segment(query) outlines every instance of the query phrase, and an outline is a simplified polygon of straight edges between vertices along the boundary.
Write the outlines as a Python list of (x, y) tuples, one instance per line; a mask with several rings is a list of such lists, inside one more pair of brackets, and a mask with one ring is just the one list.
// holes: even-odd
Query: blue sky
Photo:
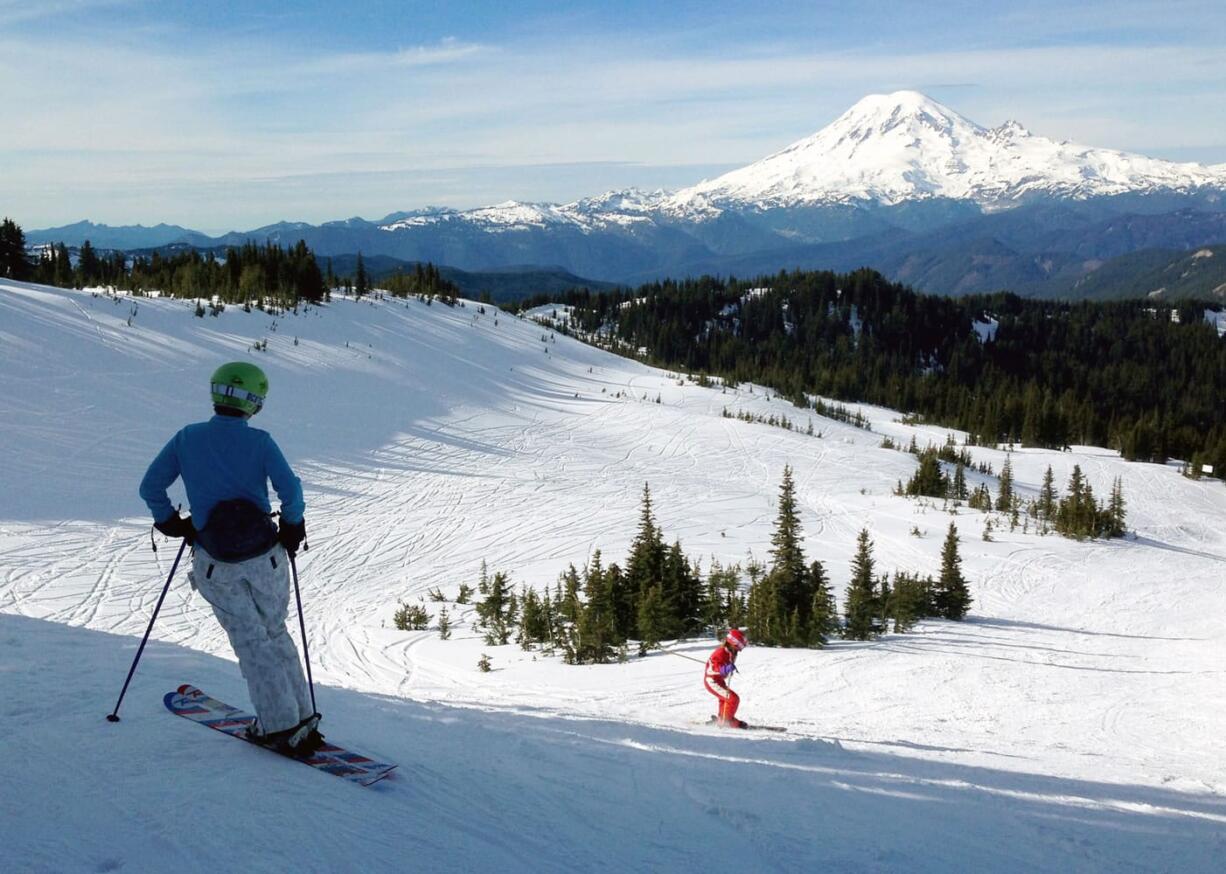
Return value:
[(1178, 160), (1226, 163), (1226, 3), (1187, 0), (1069, 4), (1050, 2), (847, 3), (525, 2), (184, 3), (131, 0), (0, 0), (0, 211), (31, 230), (86, 218), (112, 224), (169, 222), (212, 231), (252, 227), (282, 219), (316, 222), (359, 215), (369, 218), (432, 204), (469, 207), (510, 199), (564, 201), (618, 187), (680, 187), (755, 160), (821, 128), (866, 93), (918, 88), (981, 124), (1016, 118), (1038, 134)]

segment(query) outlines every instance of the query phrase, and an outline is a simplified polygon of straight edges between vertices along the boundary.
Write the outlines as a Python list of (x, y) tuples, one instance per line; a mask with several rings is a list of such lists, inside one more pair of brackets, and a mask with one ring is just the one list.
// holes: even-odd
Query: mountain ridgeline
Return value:
[(1170, 305), (1141, 302), (1074, 303), (1026, 300), (1011, 294), (951, 298), (920, 295), (867, 269), (850, 273), (792, 272), (751, 280), (710, 278), (652, 283), (627, 292), (573, 292), (559, 299), (527, 301), (525, 307), (553, 302), (575, 307), (559, 328), (618, 351), (643, 351), (651, 363), (768, 386), (802, 406), (813, 407), (813, 394), (892, 407), (926, 421), (965, 430), (979, 443), (1009, 443), (1056, 448), (1085, 444), (1113, 447), (1132, 460), (1185, 459), (1194, 474), (1208, 466), (1226, 472), (1226, 411), (1220, 396), (1226, 381), (1226, 341), (1207, 320), (1205, 304)]
[[(985, 127), (917, 91), (867, 96), (820, 130), (744, 167), (676, 191), (618, 190), (559, 204), (511, 201), (467, 210), (436, 207), (396, 212), (374, 221), (357, 218), (322, 223), (282, 222), (214, 238), (173, 226), (112, 228), (85, 222), (30, 232), (30, 242), (138, 248), (176, 243), (206, 248), (303, 241), (320, 256), (376, 256), (494, 274), (539, 264), (562, 274), (621, 285), (704, 274), (749, 276), (786, 269), (852, 270), (866, 265), (922, 291), (954, 295), (1011, 291), (1029, 297), (1116, 299), (1134, 294), (1153, 294), (1169, 301), (1190, 294), (1226, 296), (1220, 259), (1202, 261), (1191, 288), (1177, 262), (1206, 247), (1226, 243), (1226, 165), (1179, 163), (1039, 136), (1014, 121)], [(499, 300), (498, 288), (512, 278), (486, 276), (477, 287)], [(1135, 277), (1136, 255), (1154, 276)]]

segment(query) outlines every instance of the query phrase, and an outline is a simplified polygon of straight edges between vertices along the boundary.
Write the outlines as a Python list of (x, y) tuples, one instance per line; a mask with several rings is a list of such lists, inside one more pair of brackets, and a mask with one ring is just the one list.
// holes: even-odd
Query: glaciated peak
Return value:
[(891, 93), (870, 95), (857, 102), (830, 126), (844, 132), (844, 136), (862, 140), (874, 135), (879, 136), (895, 130), (923, 128), (938, 134), (949, 134), (959, 128), (981, 130), (978, 126), (946, 106), (919, 92), (906, 90)]
[(1167, 162), (1141, 156), (1059, 142), (1035, 135), (1013, 120), (990, 130), (917, 91), (899, 91), (864, 97), (822, 130), (746, 167), (678, 192), (667, 203), (673, 212), (693, 213), (697, 203), (708, 209), (751, 207), (755, 209), (823, 203), (866, 201), (893, 204), (906, 200), (941, 198), (975, 201), (985, 208), (1005, 208), (1033, 195), (1081, 198), (1152, 190), (1189, 190), (1205, 187), (1226, 188), (1226, 176), (1221, 169)]

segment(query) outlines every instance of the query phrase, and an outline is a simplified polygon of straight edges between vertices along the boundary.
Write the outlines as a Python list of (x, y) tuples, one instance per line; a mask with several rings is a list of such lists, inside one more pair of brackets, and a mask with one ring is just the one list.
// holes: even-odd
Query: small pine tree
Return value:
[(430, 618), (423, 605), (411, 605), (402, 603), (395, 613), (393, 618), (394, 626), (400, 631), (419, 630), (424, 630), (428, 627)]
[(491, 659), (488, 655), (483, 653), (477, 663), (478, 669), (482, 672), (490, 672), (492, 669), (492, 663)]
[(852, 563), (852, 574), (846, 591), (844, 637), (854, 640), (867, 640), (874, 636), (873, 618), (875, 611), (875, 601), (876, 587), (873, 574), (874, 560), (872, 555), (873, 545), (867, 529), (863, 529), (858, 536), (856, 555)]
[(447, 640), (451, 637), (451, 622), (449, 614), (445, 605), (440, 608), (437, 619), (440, 639)]
[(1007, 456), (1001, 471), (999, 482), (999, 490), (996, 505), (998, 511), (1007, 512), (1011, 510), (1014, 502), (1013, 479), (1011, 461), (1011, 457)]
[(477, 604), (476, 609), (481, 625), (485, 630), (485, 641), (487, 645), (504, 645), (508, 643), (514, 619), (514, 597), (509, 580), (503, 572), (499, 571), (487, 581), (485, 598)]
[(933, 585), (932, 580), (896, 572), (887, 611), (888, 618), (893, 619), (893, 632), (904, 633), (910, 630), (918, 620), (929, 614)]
[(938, 615), (948, 619), (960, 620), (965, 616), (972, 602), (967, 583), (961, 571), (961, 560), (958, 550), (959, 541), (955, 524), (951, 521), (942, 550), (942, 564), (941, 573), (933, 594), (934, 609)]
[(1054, 480), (1052, 468), (1049, 464), (1046, 470), (1040, 491), (1037, 508), (1040, 518), (1046, 522), (1052, 520), (1056, 510), (1056, 494), (1054, 488)]
[(965, 474), (965, 466), (960, 460), (956, 465), (949, 496), (952, 500), (966, 500), (968, 496), (968, 492)]
[(1122, 537), (1126, 531), (1126, 506), (1122, 490), (1122, 477), (1117, 477), (1114, 481), (1108, 508), (1107, 537)]
[(949, 491), (950, 487), (947, 477), (943, 473), (936, 449), (928, 448), (919, 453), (920, 463), (918, 469), (906, 485), (905, 492), (908, 496), (916, 496), (945, 497)]

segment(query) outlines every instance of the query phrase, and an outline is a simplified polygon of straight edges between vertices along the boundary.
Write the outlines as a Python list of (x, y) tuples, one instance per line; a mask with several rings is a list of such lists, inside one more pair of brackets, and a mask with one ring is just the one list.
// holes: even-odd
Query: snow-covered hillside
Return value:
[[(1225, 717), (1226, 491), (1219, 480), (1187, 481), (1172, 467), (1127, 464), (1103, 449), (1013, 452), (1016, 485), (1033, 495), (1049, 463), (1061, 485), (1078, 463), (1100, 495), (1121, 475), (1135, 540), (1081, 543), (1004, 529), (983, 541), (981, 513), (948, 514), (890, 494), (916, 467), (911, 455), (879, 448), (882, 435), (942, 442), (944, 430), (900, 425), (895, 412), (864, 406), (873, 434), (813, 416), (819, 437), (724, 417), (722, 411), (785, 415), (804, 426), (810, 416), (760, 390), (708, 388), (554, 335), (540, 325), (468, 304), (453, 309), (414, 301), (350, 301), (279, 317), (234, 309), (197, 319), (186, 301), (118, 298), (0, 281), (0, 654), (0, 727), (11, 755), (0, 756), (1, 869), (27, 870), (214, 870), (219, 859), (241, 870), (696, 870), (728, 865), (745, 870), (1216, 870), (1225, 844), (1226, 774), (1219, 747)], [(943, 530), (954, 518), (975, 603), (966, 623), (924, 622), (912, 634), (812, 651), (749, 649), (739, 662), (744, 717), (789, 728), (784, 736), (730, 735), (696, 725), (713, 708), (695, 663), (660, 652), (619, 665), (573, 667), (514, 647), (488, 647), (465, 625), (451, 639), (391, 627), (397, 602), (475, 582), (482, 561), (538, 588), (599, 551), (620, 562), (634, 534), (643, 482), (650, 483), (659, 525), (690, 554), (727, 563), (766, 557), (783, 465), (794, 468), (808, 556), (824, 560), (841, 594), (858, 530), (870, 529), (880, 570), (936, 571)], [(253, 359), (268, 371), (273, 389), (256, 424), (273, 432), (306, 485), (309, 550), (300, 561), (310, 647), (326, 734), (401, 762), (399, 777), (366, 791), (172, 718), (160, 695), (183, 681), (245, 706), (245, 685), (208, 606), (179, 578), (171, 590), (117, 725), (105, 722), (174, 555), (170, 544), (151, 554), (148, 520), (135, 488), (151, 456), (180, 425), (208, 416), (207, 376), (220, 361)], [(688, 640), (673, 650), (700, 659), (712, 643)], [(971, 449), (999, 469), (1004, 451)], [(495, 671), (477, 672), (480, 654), (491, 655)]]

